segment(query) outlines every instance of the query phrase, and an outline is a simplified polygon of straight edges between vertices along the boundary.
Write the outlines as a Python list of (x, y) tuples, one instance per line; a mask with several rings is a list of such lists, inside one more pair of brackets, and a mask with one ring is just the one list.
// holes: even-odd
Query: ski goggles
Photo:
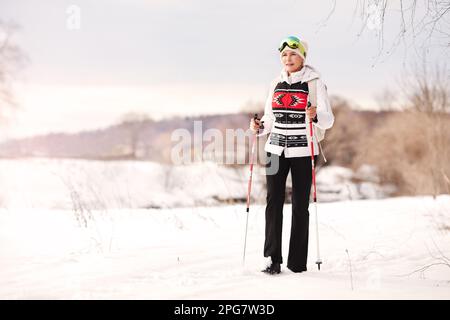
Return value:
[(298, 38), (293, 36), (290, 36), (282, 40), (278, 49), (281, 53), (286, 46), (287, 46), (292, 49), (299, 49), (299, 50), (304, 57), (306, 58), (306, 51), (303, 45)]

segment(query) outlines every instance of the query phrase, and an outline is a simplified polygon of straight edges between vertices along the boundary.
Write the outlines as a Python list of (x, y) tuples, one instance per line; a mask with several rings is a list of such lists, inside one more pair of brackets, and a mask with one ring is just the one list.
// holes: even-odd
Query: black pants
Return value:
[[(275, 154), (267, 153), (268, 159), (278, 160), (279, 164), (279, 170), (274, 174), (266, 174), (267, 184), (267, 204), (265, 213), (266, 221), (265, 233), (264, 256), (269, 257), (275, 262), (283, 263), (282, 252), (282, 233), (283, 209), (285, 198), (286, 181), (289, 170), (291, 170), (292, 186), (292, 219), (288, 259), (287, 267), (294, 272), (306, 271), (308, 247), (309, 225), (309, 213), (308, 209), (312, 180), (312, 171), (311, 156), (305, 157), (285, 158), (284, 153), (280, 156)], [(315, 156), (315, 161), (317, 160), (317, 156)], [(266, 173), (269, 172), (266, 168)]]

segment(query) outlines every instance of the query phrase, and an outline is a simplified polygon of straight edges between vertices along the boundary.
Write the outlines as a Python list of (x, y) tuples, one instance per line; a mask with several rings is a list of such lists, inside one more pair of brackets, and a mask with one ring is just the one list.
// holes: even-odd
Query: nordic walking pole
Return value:
[[(309, 119), (310, 133), (311, 158), (312, 168), (312, 173), (313, 193), (313, 197), (315, 214), (316, 230), (316, 237), (317, 253), (317, 257), (316, 264), (318, 265), (318, 269), (320, 270), (320, 266), (322, 262), (320, 258), (319, 239), (318, 219), (317, 210), (317, 194), (316, 189), (315, 170), (314, 149), (313, 138), (314, 134), (313, 133), (313, 124), (312, 119)], [(308, 108), (311, 107), (311, 103), (309, 101), (308, 104)]]
[[(246, 221), (245, 236), (244, 243), (243, 260), (243, 264), (245, 264), (246, 243), (247, 237), (248, 223), (249, 215), (250, 197), (252, 180), (253, 170), (254, 155), (256, 147), (256, 139), (258, 131), (253, 135), (252, 140), (251, 152), (250, 161), (250, 172), (248, 184), (247, 197), (246, 217)], [(254, 120), (257, 120), (257, 114), (254, 115)]]

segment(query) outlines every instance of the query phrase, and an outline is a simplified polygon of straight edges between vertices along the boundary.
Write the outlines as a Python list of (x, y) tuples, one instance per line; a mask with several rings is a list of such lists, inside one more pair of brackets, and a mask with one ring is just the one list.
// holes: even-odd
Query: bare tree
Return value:
[(134, 112), (129, 112), (124, 115), (121, 120), (121, 125), (124, 126), (128, 133), (128, 139), (127, 144), (129, 156), (133, 159), (138, 159), (138, 150), (140, 146), (141, 136), (140, 136), (145, 124), (152, 121), (148, 115), (142, 113)]
[(26, 61), (26, 57), (20, 47), (14, 43), (13, 38), (14, 33), (20, 28), (16, 24), (4, 22), (0, 19), (0, 120), (5, 118), (17, 107), (17, 103), (14, 97), (12, 87), (14, 76), (17, 72), (19, 68), (23, 66)]
[(405, 98), (403, 109), (431, 113), (440, 113), (450, 111), (450, 85), (448, 75), (448, 71), (445, 64), (436, 64), (430, 69), (424, 60), (421, 65), (415, 64), (411, 67), (399, 81), (401, 90)]
[(391, 89), (385, 88), (384, 90), (377, 92), (374, 96), (374, 98), (377, 103), (379, 110), (394, 110), (396, 107), (397, 99), (397, 95), (395, 91)]
[[(450, 0), (387, 0), (357, 0), (353, 16), (353, 21), (358, 15), (362, 22), (358, 37), (362, 35), (367, 29), (376, 31), (379, 38), (379, 45), (378, 58), (386, 47), (385, 30), (388, 28), (386, 23), (389, 18), (396, 19), (398, 14), (398, 26), (394, 31), (395, 35), (390, 46), (385, 52), (390, 55), (403, 42), (407, 48), (422, 49), (432, 46), (447, 49), (450, 45)], [(333, 14), (336, 8), (336, 0), (334, 0), (330, 11), (324, 21), (320, 23), (319, 27), (323, 27)]]
[(427, 127), (422, 130), (428, 144), (428, 162), (423, 165), (429, 175), (434, 197), (440, 193), (444, 193), (450, 191), (450, 185), (449, 181), (450, 171), (449, 161), (450, 157), (450, 129), (449, 125), (450, 99), (450, 85), (446, 66), (437, 64), (429, 70), (424, 60), (421, 66), (413, 65), (412, 70), (407, 76), (402, 78), (401, 85), (406, 98), (404, 109), (415, 111), (422, 120), (420, 123)]
[(374, 95), (376, 101), (380, 110), (394, 111), (392, 110), (403, 111), (407, 110), (412, 111), (424, 112), (432, 114), (437, 114), (450, 111), (450, 83), (448, 75), (450, 71), (445, 63), (436, 63), (430, 67), (426, 60), (426, 55), (423, 55), (421, 63), (412, 63), (409, 67), (405, 68), (401, 76), (397, 78), (397, 86), (390, 88), (385, 88)]
[(398, 195), (418, 195), (431, 194), (435, 196), (450, 192), (450, 109), (449, 100), (450, 90), (449, 81), (446, 77), (445, 65), (436, 65), (430, 72), (424, 60), (420, 66), (413, 65), (408, 73), (403, 75), (397, 93), (399, 97), (398, 110), (385, 112), (385, 119), (370, 134), (365, 136), (360, 141), (356, 140), (358, 152), (352, 162), (354, 166), (358, 167), (362, 164), (371, 164), (379, 168), (381, 181), (395, 184), (398, 188)]
[(390, 16), (392, 17), (396, 12), (400, 13), (397, 31), (390, 48), (386, 51), (388, 54), (392, 52), (403, 42), (406, 47), (412, 47), (416, 49), (423, 49), (431, 45), (447, 48), (450, 44), (449, 22), (450, 4), (450, 0), (424, 0), (420, 1), (414, 0), (410, 1), (400, 0), (373, 0), (369, 1), (363, 0), (360, 12), (364, 21), (362, 31), (369, 26), (377, 27), (379, 31), (380, 43), (380, 49), (379, 53), (381, 53), (385, 45), (385, 21)]

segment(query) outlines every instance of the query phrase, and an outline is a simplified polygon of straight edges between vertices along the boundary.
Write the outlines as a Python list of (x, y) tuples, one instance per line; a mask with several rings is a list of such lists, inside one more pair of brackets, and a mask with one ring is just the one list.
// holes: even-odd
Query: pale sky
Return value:
[[(333, 6), (333, 1), (189, 0), (44, 0), (40, 1), (2, 0), (0, 4), (0, 20), (13, 21), (22, 26), (14, 38), (31, 60), (17, 77), (15, 94), (20, 104), (20, 109), (4, 134), (10, 137), (52, 132), (101, 128), (116, 122), (124, 113), (132, 111), (145, 113), (156, 120), (173, 115), (192, 115), (237, 112), (247, 101), (265, 101), (270, 80), (279, 74), (281, 67), (277, 48), (281, 39), (288, 35), (295, 35), (307, 41), (310, 48), (307, 62), (319, 70), (330, 94), (337, 94), (354, 102), (363, 108), (374, 108), (377, 104), (373, 97), (401, 77), (404, 64), (418, 59), (414, 52), (401, 46), (392, 54), (376, 59), (379, 46), (376, 28), (366, 28), (361, 37), (356, 36), (364, 24), (360, 16), (353, 16), (358, 1), (337, 1), (336, 7), (330, 18), (324, 23)], [(387, 48), (398, 31), (399, 13), (393, 11), (384, 25)], [(442, 59), (442, 49), (431, 49), (427, 57), (433, 61)]]

